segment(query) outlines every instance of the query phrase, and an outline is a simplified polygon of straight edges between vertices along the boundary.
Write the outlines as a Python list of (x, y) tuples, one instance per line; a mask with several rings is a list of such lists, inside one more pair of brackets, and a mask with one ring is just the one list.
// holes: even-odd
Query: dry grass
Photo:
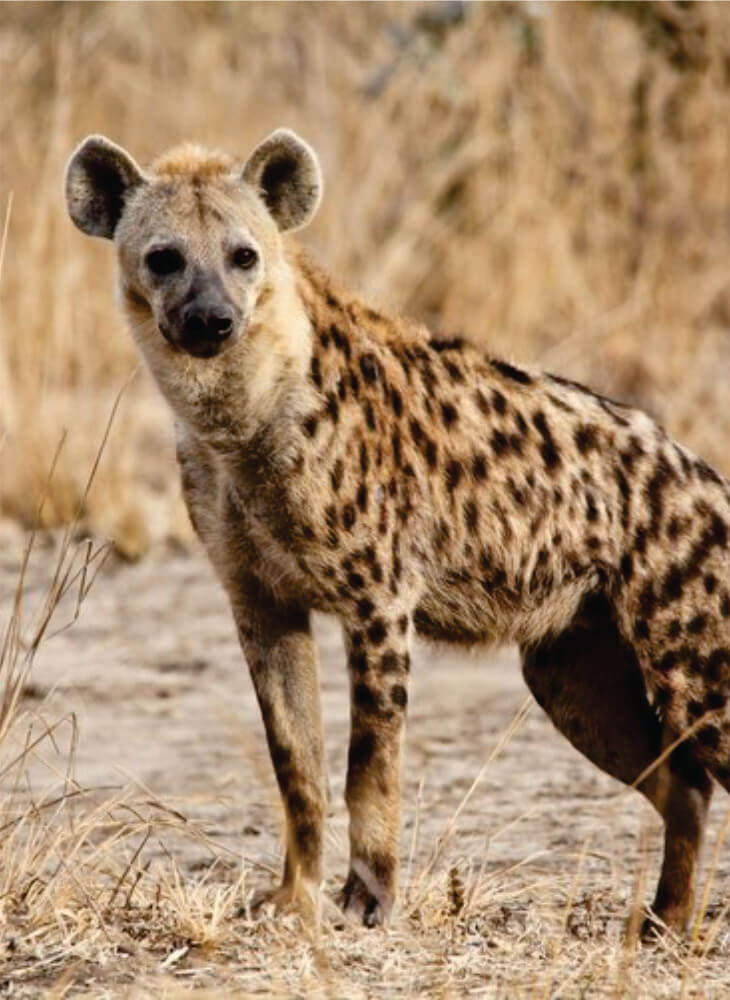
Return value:
[[(47, 588), (28, 609), (30, 549), (4, 620), (0, 655), (0, 865), (1, 989), (14, 996), (173, 996), (194, 986), (205, 995), (421, 996), (723, 996), (730, 988), (728, 918), (711, 859), (691, 940), (639, 948), (624, 915), (648, 894), (642, 873), (629, 896), (616, 876), (598, 892), (585, 871), (595, 845), (587, 841), (572, 873), (541, 872), (526, 848), (523, 866), (488, 871), (457, 855), (459, 811), (432, 844), (419, 842), (416, 823), (400, 908), (388, 931), (368, 933), (348, 926), (301, 927), (295, 915), (253, 921), (246, 909), (252, 886), (272, 876), (211, 841), (182, 796), (170, 805), (133, 780), (123, 787), (84, 787), (74, 778), (77, 721), (22, 701), (36, 652), (57, 629), (72, 626), (108, 548), (76, 540), (81, 528), (113, 539), (117, 551), (133, 559), (160, 538), (186, 538), (166, 412), (144, 374), (136, 375), (122, 399), (92, 490), (88, 480), (113, 400), (137, 364), (112, 302), (113, 250), (81, 239), (64, 216), (60, 179), (68, 152), (87, 131), (104, 131), (145, 159), (184, 137), (244, 152), (269, 129), (286, 122), (306, 135), (322, 154), (329, 189), (320, 216), (305, 239), (321, 261), (383, 304), (417, 313), (440, 330), (461, 330), (509, 355), (563, 371), (648, 407), (687, 443), (729, 472), (727, 404), (730, 230), (730, 7), (501, 4), (468, 7), (407, 5), (129, 4), (1, 5), (0, 18), (0, 512), (29, 525), (68, 525), (52, 554), (36, 553)], [(179, 869), (179, 845), (192, 841), (206, 850), (210, 863), (196, 877)], [(500, 753), (522, 717), (494, 747)]]
[[(678, 436), (727, 471), (729, 418), (725, 388), (728, 372), (730, 162), (730, 9), (723, 5), (527, 5), (227, 4), (4, 4), (0, 10), (0, 211), (5, 259), (0, 300), (0, 510), (29, 524), (37, 505), (60, 426), (69, 436), (44, 513), (47, 524), (65, 523), (76, 508), (96, 429), (111, 398), (136, 361), (112, 301), (113, 248), (82, 238), (66, 219), (60, 191), (64, 162), (77, 140), (90, 130), (106, 131), (144, 160), (184, 137), (244, 153), (268, 130), (284, 122), (302, 131), (322, 153), (327, 181), (326, 201), (306, 240), (321, 261), (382, 304), (414, 312), (439, 329), (464, 331), (506, 354), (563, 371), (648, 407)], [(186, 534), (173, 463), (169, 419), (144, 374), (127, 396), (83, 520), (133, 558), (160, 537)]]

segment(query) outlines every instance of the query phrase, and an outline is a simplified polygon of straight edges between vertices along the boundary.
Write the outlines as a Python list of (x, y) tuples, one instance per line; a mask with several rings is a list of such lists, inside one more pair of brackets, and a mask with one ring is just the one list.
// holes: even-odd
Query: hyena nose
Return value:
[(185, 338), (191, 341), (205, 339), (223, 341), (230, 337), (233, 331), (234, 321), (232, 310), (225, 307), (217, 307), (212, 309), (198, 308), (191, 308), (184, 317), (183, 328)]

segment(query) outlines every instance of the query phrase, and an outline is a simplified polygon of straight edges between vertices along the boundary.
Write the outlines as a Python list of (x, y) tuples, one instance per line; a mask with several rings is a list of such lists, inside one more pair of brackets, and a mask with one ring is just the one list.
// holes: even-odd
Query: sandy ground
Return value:
[[(278, 798), (254, 694), (236, 639), (224, 596), (202, 555), (167, 554), (131, 566), (111, 562), (97, 579), (74, 626), (43, 645), (26, 692), (26, 707), (52, 693), (42, 706), (46, 718), (73, 711), (80, 727), (74, 771), (77, 782), (88, 787), (139, 782), (163, 801), (202, 823), (215, 849), (253, 865), (253, 884), (266, 885), (280, 863)], [(626, 916), (640, 866), (641, 842), (648, 843), (648, 897), (659, 863), (660, 829), (649, 806), (584, 760), (555, 730), (534, 702), (523, 723), (489, 767), (458, 818), (457, 828), (436, 866), (444, 872), (455, 862), (462, 873), (482, 869), (485, 879), (501, 877), (522, 911), (540, 896), (540, 880), (547, 875), (556, 906), (569, 894), (601, 900), (607, 920)], [(515, 649), (469, 656), (419, 645), (414, 660), (404, 779), (403, 884), (420, 872), (473, 781), (527, 697)], [(348, 726), (347, 678), (338, 623), (318, 617), (315, 629), (321, 656), (326, 743), (332, 793), (327, 862), (328, 884), (334, 889), (346, 870), (346, 815), (343, 792)], [(210, 864), (210, 847), (183, 840), (171, 846), (182, 872), (193, 873)], [(730, 883), (730, 846), (724, 847), (713, 885), (713, 903), (723, 903)], [(0, 607), (7, 609), (17, 573), (17, 560), (8, 556), (0, 565)], [(41, 594), (52, 553), (36, 559), (27, 590), (28, 603)], [(710, 850), (729, 803), (719, 790), (713, 804), (709, 842)], [(42, 784), (49, 772), (31, 768), (33, 781)], [(570, 890), (580, 863), (582, 875)]]

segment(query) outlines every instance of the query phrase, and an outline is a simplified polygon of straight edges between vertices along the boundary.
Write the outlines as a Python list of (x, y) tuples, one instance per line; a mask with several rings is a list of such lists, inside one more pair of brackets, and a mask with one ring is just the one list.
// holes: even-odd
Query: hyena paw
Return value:
[(254, 894), (249, 905), (249, 913), (256, 918), (262, 918), (272, 914), (291, 912), (297, 913), (308, 922), (314, 921), (318, 922), (321, 917), (330, 922), (341, 922), (341, 912), (314, 882), (300, 880), (296, 884), (285, 883), (277, 888), (260, 891)]
[(640, 938), (643, 942), (649, 944), (658, 942), (666, 935), (677, 935), (681, 937), (686, 929), (688, 918), (687, 908), (683, 906), (667, 906), (657, 911), (649, 909), (641, 927)]
[(348, 918), (369, 928), (380, 926), (386, 921), (392, 907), (393, 901), (392, 894), (383, 887), (378, 886), (377, 892), (371, 892), (361, 877), (351, 869), (343, 887), (336, 897), (336, 901)]
[(250, 912), (255, 917), (262, 917), (272, 913), (276, 914), (290, 910), (299, 912), (303, 915), (313, 915), (316, 910), (318, 894), (318, 887), (313, 883), (299, 881), (295, 883), (285, 883), (278, 887), (254, 893), (250, 903)]

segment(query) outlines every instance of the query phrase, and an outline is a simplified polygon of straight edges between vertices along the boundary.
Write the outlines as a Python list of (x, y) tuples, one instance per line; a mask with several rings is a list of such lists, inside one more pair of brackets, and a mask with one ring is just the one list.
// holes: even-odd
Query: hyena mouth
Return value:
[(212, 339), (197, 339), (189, 343), (182, 340), (176, 346), (192, 356), (201, 359), (209, 359), (221, 353), (227, 345)]
[(228, 344), (223, 342), (216, 338), (201, 337), (187, 338), (184, 333), (176, 337), (168, 326), (159, 323), (159, 331), (172, 350), (186, 353), (194, 357), (202, 359), (208, 359), (220, 354)]

